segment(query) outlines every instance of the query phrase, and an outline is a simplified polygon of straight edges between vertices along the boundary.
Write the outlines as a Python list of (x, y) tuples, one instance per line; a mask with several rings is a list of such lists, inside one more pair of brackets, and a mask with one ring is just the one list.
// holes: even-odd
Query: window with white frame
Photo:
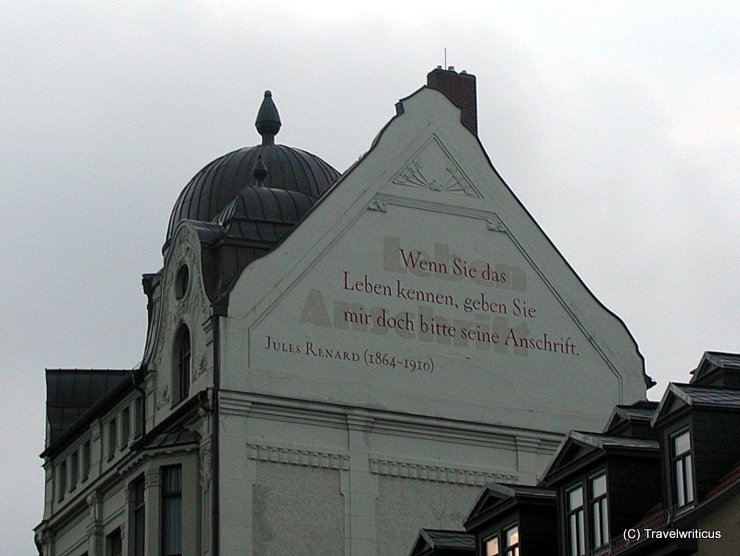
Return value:
[(673, 482), (674, 503), (677, 508), (681, 508), (694, 502), (693, 471), (690, 431), (685, 430), (671, 437), (672, 472)]
[(585, 541), (585, 524), (583, 490), (583, 486), (579, 486), (566, 492), (567, 512), (567, 536), (568, 548), (567, 552), (568, 556), (585, 556), (586, 552)]
[(591, 528), (592, 550), (606, 545), (609, 541), (609, 525), (608, 512), (607, 483), (606, 474), (602, 473), (590, 479), (589, 482), (591, 517)]
[(505, 530), (503, 535), (504, 543), (504, 556), (519, 556), (520, 552), (519, 547), (519, 535), (518, 526), (516, 525)]
[(497, 530), (495, 534), (484, 541), (485, 556), (519, 556), (520, 552), (519, 543), (519, 533), (518, 524), (509, 524), (505, 528)]
[(499, 545), (499, 536), (495, 536), (485, 541), (485, 556), (500, 556)]

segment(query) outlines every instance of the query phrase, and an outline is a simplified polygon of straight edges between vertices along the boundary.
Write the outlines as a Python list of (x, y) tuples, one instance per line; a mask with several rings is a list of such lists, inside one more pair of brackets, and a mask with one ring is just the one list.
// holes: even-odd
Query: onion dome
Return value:
[(281, 241), (290, 234), (294, 227), (313, 206), (315, 201), (308, 195), (302, 192), (266, 187), (263, 184), (268, 172), (259, 155), (253, 173), (256, 182), (243, 187), (239, 192), (214, 219), (214, 223), (224, 227), (226, 238), (239, 238), (243, 245), (266, 248)]
[(270, 91), (266, 91), (255, 122), (256, 127), (262, 138), (261, 145), (242, 148), (221, 156), (207, 165), (196, 174), (182, 191), (176, 202), (170, 217), (165, 244), (165, 250), (179, 222), (186, 219), (209, 222), (214, 220), (237, 196), (244, 187), (255, 183), (255, 177), (266, 189), (279, 190), (299, 193), (312, 205), (339, 178), (339, 172), (316, 155), (288, 146), (275, 144), (274, 139), (281, 127), (281, 121)]

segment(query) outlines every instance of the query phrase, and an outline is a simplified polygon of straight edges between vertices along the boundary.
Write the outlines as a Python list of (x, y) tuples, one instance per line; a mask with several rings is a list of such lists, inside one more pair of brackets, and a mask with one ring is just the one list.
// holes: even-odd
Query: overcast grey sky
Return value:
[(277, 141), (314, 152), (342, 171), (367, 150), (374, 136), (394, 113), (394, 103), (425, 83), (426, 72), (445, 62), (478, 75), (479, 135), (496, 168), (596, 296), (627, 323), (645, 356), (647, 372), (660, 382), (648, 396), (659, 399), (668, 380), (685, 381), (705, 350), (740, 351), (740, 73), (739, 4), (735, 2), (424, 2), (253, 1), (123, 2), (0, 2), (0, 145), (3, 198), (0, 208), (3, 289), (0, 295), (0, 370), (6, 398), (1, 407), (6, 448), (1, 460), (3, 513), (0, 542), (4, 554), (35, 554), (31, 530), (43, 517), (43, 477), (38, 456), (44, 446), (44, 367), (131, 368), (142, 356), (147, 304), (140, 285), (141, 273), (158, 271), (168, 215), (180, 190), (203, 165), (225, 152), (258, 142), (253, 123), (264, 89), (271, 89), (284, 123)]

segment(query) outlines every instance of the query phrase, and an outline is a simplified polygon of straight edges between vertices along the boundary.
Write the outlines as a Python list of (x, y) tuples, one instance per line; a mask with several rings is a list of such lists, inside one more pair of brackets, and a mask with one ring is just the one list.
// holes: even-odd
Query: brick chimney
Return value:
[(475, 76), (464, 71), (457, 73), (451, 65), (447, 70), (439, 66), (427, 75), (427, 86), (443, 93), (462, 111), (461, 118), (462, 124), (477, 136), (477, 115), (476, 82)]

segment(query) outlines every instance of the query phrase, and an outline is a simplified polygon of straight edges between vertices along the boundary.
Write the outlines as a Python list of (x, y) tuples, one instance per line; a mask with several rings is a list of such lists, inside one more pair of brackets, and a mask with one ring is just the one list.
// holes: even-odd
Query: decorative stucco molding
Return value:
[(146, 470), (145, 475), (145, 488), (155, 487), (159, 487), (161, 483), (161, 471), (157, 468), (154, 468)]
[(497, 215), (493, 215), (487, 219), (487, 229), (490, 231), (494, 231), (498, 232), (507, 233), (508, 232), (505, 226), (501, 220)]
[(393, 179), (391, 180), (393, 184), (420, 189), (426, 189), (433, 192), (442, 192), (468, 196), (477, 198), (481, 197), (452, 155), (437, 136), (433, 135)]
[[(162, 361), (164, 348), (171, 344), (168, 340), (171, 333), (180, 322), (198, 322), (207, 323), (211, 312), (201, 274), (201, 257), (199, 240), (194, 230), (186, 228), (176, 233), (172, 250), (167, 256), (163, 273), (160, 320), (156, 332), (156, 345), (152, 361), (152, 367), (160, 367)], [(187, 264), (189, 268), (189, 283), (181, 300), (175, 297), (174, 288), (177, 272), (182, 264)], [(212, 331), (206, 329), (206, 341), (212, 335)], [(190, 330), (195, 330), (193, 325)]]
[(165, 384), (160, 387), (157, 397), (157, 408), (161, 409), (169, 405), (170, 405), (171, 398), (168, 384)]
[(309, 467), (331, 469), (349, 470), (350, 457), (346, 455), (334, 453), (313, 451), (306, 449), (289, 448), (251, 444), (247, 444), (249, 459), (259, 461), (288, 464)]
[(492, 482), (518, 482), (518, 476), (513, 474), (492, 473), (478, 470), (462, 468), (437, 466), (419, 463), (370, 458), (370, 472), (378, 475), (408, 478), (427, 481), (465, 485), (480, 486)]
[(204, 492), (209, 490), (212, 477), (212, 462), (210, 446), (201, 446), (200, 457), (200, 480), (201, 488)]
[(387, 207), (385, 202), (375, 199), (369, 204), (368, 209), (371, 210), (386, 213), (387, 211)]
[(207, 371), (207, 357), (204, 352), (199, 359), (198, 364), (193, 367), (192, 374), (192, 378), (193, 382), (199, 378), (203, 374)]
[(245, 416), (251, 413), (253, 405), (253, 401), (242, 399), (244, 398), (233, 396), (233, 397), (223, 393), (220, 398), (220, 411), (222, 415), (226, 415)]

